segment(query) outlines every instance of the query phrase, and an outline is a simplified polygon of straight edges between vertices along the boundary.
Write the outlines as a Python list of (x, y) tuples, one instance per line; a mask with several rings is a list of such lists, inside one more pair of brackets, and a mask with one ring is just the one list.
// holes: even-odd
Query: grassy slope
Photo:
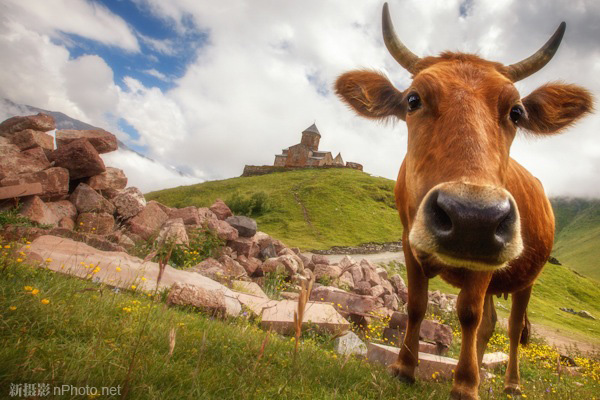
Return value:
[[(291, 246), (306, 249), (325, 249), (335, 245), (357, 245), (361, 243), (373, 241), (396, 241), (401, 238), (402, 228), (394, 206), (393, 189), (393, 181), (383, 178), (374, 177), (359, 171), (348, 169), (328, 169), (324, 170), (305, 170), (285, 172), (253, 177), (234, 178), (226, 180), (206, 182), (201, 184), (158, 191), (146, 195), (147, 199), (159, 201), (166, 205), (180, 207), (192, 205), (200, 207), (210, 206), (218, 197), (226, 201), (236, 191), (243, 195), (250, 195), (257, 192), (265, 192), (268, 196), (272, 209), (264, 215), (257, 218), (259, 229), (270, 234)], [(307, 210), (305, 215), (302, 206)]]
[(557, 223), (556, 236), (553, 255), (564, 264), (584, 275), (600, 280), (600, 200), (570, 199), (557, 198), (552, 200)]
[[(19, 264), (4, 270), (0, 262), (0, 397), (7, 397), (10, 383), (48, 383), (53, 387), (63, 385), (102, 387), (121, 387), (122, 395), (125, 381), (129, 381), (129, 399), (136, 399), (374, 399), (448, 399), (450, 383), (418, 382), (414, 385), (405, 385), (390, 376), (383, 368), (354, 358), (344, 359), (332, 353), (330, 338), (306, 335), (295, 361), (293, 355), (293, 341), (272, 333), (261, 357), (261, 350), (266, 334), (253, 323), (242, 319), (222, 321), (184, 308), (166, 308), (158, 299), (154, 301), (141, 293), (118, 293), (94, 283)], [(598, 392), (598, 383), (588, 378), (567, 376), (557, 380), (552, 365), (548, 368), (540, 368), (524, 359), (522, 365), (524, 389), (529, 398), (562, 399), (592, 399)], [(480, 390), (485, 399), (505, 399), (501, 378), (483, 383)], [(177, 332), (173, 355), (169, 357), (169, 332), (173, 329)], [(131, 374), (127, 374), (135, 349), (136, 355)], [(38, 289), (39, 293), (32, 295), (24, 286)], [(47, 398), (81, 398), (73, 395)], [(495, 373), (500, 375), (504, 372), (501, 366)], [(40, 299), (48, 299), (50, 304), (43, 304)]]

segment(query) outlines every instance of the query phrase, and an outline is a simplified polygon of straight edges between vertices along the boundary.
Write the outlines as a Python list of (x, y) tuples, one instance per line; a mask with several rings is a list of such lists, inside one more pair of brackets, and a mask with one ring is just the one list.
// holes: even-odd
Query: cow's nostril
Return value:
[(516, 214), (510, 202), (506, 211), (506, 215), (501, 221), (498, 225), (495, 232), (495, 239), (503, 245), (506, 245), (511, 239), (513, 235), (516, 216)]
[(432, 205), (432, 222), (437, 230), (441, 232), (450, 232), (453, 226), (452, 221), (450, 217), (444, 209), (439, 205), (437, 201)]

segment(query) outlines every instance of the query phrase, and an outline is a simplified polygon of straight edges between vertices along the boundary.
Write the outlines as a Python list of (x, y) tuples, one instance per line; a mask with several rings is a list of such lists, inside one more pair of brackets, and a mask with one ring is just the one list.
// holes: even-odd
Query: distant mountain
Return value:
[(560, 197), (551, 199), (556, 221), (556, 230), (553, 254), (561, 263), (582, 274), (600, 281), (600, 199), (567, 198)]

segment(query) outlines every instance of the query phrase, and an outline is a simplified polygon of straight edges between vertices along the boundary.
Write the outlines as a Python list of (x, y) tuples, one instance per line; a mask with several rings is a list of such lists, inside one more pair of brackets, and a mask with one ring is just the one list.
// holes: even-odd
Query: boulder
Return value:
[[(28, 196), (35, 195), (39, 195), (43, 192), (42, 185), (38, 182), (34, 183), (10, 186), (0, 187), (0, 200), (7, 199), (11, 199)], [(5, 211), (13, 208), (12, 204), (5, 202), (0, 207), (0, 211)]]
[(262, 262), (258, 258), (252, 257), (248, 257), (241, 255), (237, 257), (237, 261), (243, 266), (249, 276), (262, 276), (263, 274), (261, 266), (262, 266)]
[(383, 297), (384, 302), (384, 306), (389, 309), (397, 312), (400, 306), (400, 300), (396, 294), (385, 294)]
[(16, 154), (20, 152), (20, 149), (15, 145), (8, 139), (4, 137), (0, 136), (0, 158), (7, 157)]
[(43, 132), (30, 129), (25, 129), (27, 130), (19, 131), (12, 135), (11, 139), (13, 144), (14, 144), (21, 150), (25, 150), (33, 148), (38, 147), (42, 148), (46, 154), (54, 150), (54, 138), (50, 135)]
[(231, 249), (239, 255), (243, 255), (246, 257), (257, 257), (260, 251), (258, 245), (252, 238), (244, 237), (240, 237), (236, 239), (227, 241), (227, 244)]
[(60, 167), (53, 167), (45, 170), (8, 177), (3, 179), (0, 183), (3, 186), (12, 186), (39, 182), (42, 186), (42, 192), (40, 197), (47, 200), (59, 198), (68, 195), (69, 189), (69, 171)]
[[(306, 327), (309, 326), (319, 331), (333, 334), (337, 334), (348, 330), (350, 325), (331, 305), (319, 303), (314, 303), (308, 302), (305, 309), (302, 325)], [(295, 333), (294, 314), (298, 308), (298, 304), (296, 301), (285, 300), (277, 302), (274, 306), (264, 308), (262, 313), (261, 322), (262, 329), (270, 329), (278, 333), (291, 335)]]
[(110, 202), (85, 183), (80, 183), (71, 195), (69, 199), (71, 203), (73, 203), (79, 213), (104, 212), (112, 215), (115, 211), (115, 206)]
[(78, 215), (76, 225), (80, 231), (84, 232), (93, 233), (99, 235), (105, 235), (110, 233), (114, 230), (115, 222), (113, 215), (105, 212), (96, 213), (88, 212), (83, 212)]
[(245, 269), (235, 260), (229, 256), (223, 255), (218, 259), (222, 267), (223, 272), (226, 277), (239, 278), (247, 276)]
[(382, 286), (386, 295), (390, 295), (394, 293), (394, 290), (392, 285), (388, 280), (384, 279), (382, 279), (381, 287)]
[[(364, 281), (364, 275), (363, 271), (361, 267), (357, 265), (351, 265), (348, 269), (348, 270), (351, 274), (353, 278), (355, 284), (356, 286), (359, 282)], [(340, 267), (342, 265), (341, 261), (340, 263)]]
[(347, 270), (357, 263), (355, 261), (350, 257), (347, 255), (345, 255), (338, 263), (340, 267), (343, 270)]
[[(428, 320), (423, 320), (420, 329), (420, 339), (433, 342), (446, 348), (450, 347), (453, 338), (452, 334), (452, 330), (450, 326), (438, 323), (439, 322)], [(400, 312), (394, 312), (390, 320), (389, 325), (390, 328), (397, 329), (404, 332), (408, 321), (408, 315)]]
[[(458, 361), (454, 359), (437, 355), (421, 352), (418, 353), (419, 363), (414, 375), (419, 379), (424, 380), (431, 380), (438, 379), (451, 380), (457, 367)], [(396, 363), (400, 349), (395, 347), (372, 343), (367, 344), (368, 351), (367, 358), (370, 362), (375, 362), (387, 366)]]
[(214, 204), (209, 207), (212, 212), (216, 215), (219, 220), (225, 220), (229, 217), (233, 216), (232, 212), (229, 208), (221, 199), (217, 199)]
[(19, 213), (28, 218), (32, 221), (43, 225), (47, 225), (56, 226), (60, 220), (46, 204), (37, 196), (33, 196), (24, 201), (21, 209)]
[(170, 219), (181, 219), (185, 225), (194, 225), (198, 226), (203, 224), (197, 207), (189, 206), (184, 208), (178, 209), (177, 208), (172, 210), (168, 213)]
[(361, 281), (357, 283), (356, 282), (354, 289), (354, 291), (358, 294), (363, 295), (367, 295), (371, 296), (373, 293), (371, 289), (371, 285), (367, 282), (365, 281)]
[(584, 318), (593, 320), (597, 319), (589, 312), (584, 310), (582, 310), (578, 312), (577, 315)]
[(381, 267), (376, 267), (375, 272), (379, 275), (382, 280), (387, 280), (388, 278), (388, 271)]
[(46, 156), (41, 148), (38, 147), (18, 153), (12, 154), (8, 156), (0, 157), (0, 180), (17, 175), (33, 173), (41, 171), (50, 167), (50, 164)]
[(301, 264), (301, 260), (296, 256), (288, 255), (287, 254), (274, 258), (270, 258), (265, 261), (262, 266), (263, 273), (270, 273), (280, 271), (284, 273), (288, 276), (291, 276), (304, 269)]
[(369, 260), (363, 259), (360, 263), (364, 276), (364, 280), (368, 282), (371, 286), (380, 285), (382, 280), (380, 276), (376, 273), (376, 268)]
[(312, 261), (314, 265), (322, 264), (323, 265), (329, 265), (330, 263), (329, 258), (324, 255), (317, 254), (313, 254), (311, 258)]
[(74, 204), (67, 200), (62, 200), (54, 202), (47, 202), (46, 206), (52, 210), (55, 215), (61, 219), (67, 217), (74, 221), (77, 216), (77, 210)]
[(168, 220), (168, 216), (156, 202), (149, 202), (144, 209), (128, 221), (129, 230), (133, 233), (138, 235), (145, 240), (151, 239), (153, 235), (157, 234), (164, 223)]
[(72, 218), (68, 217), (62, 217), (59, 222), (58, 225), (59, 229), (60, 228), (66, 229), (70, 231), (74, 230), (75, 226), (75, 222)]
[(160, 245), (167, 243), (171, 244), (172, 243), (176, 245), (189, 245), (189, 238), (186, 231), (182, 218), (175, 218), (167, 220), (161, 228), (158, 236), (156, 240)]
[(90, 177), (88, 181), (88, 185), (95, 190), (107, 190), (109, 189), (120, 190), (125, 188), (128, 180), (123, 170), (116, 168), (111, 167), (107, 167), (105, 172), (101, 173), (101, 174)]
[(243, 293), (247, 293), (264, 298), (268, 298), (268, 297), (257, 283), (237, 280), (232, 281), (232, 290)]
[(347, 287), (350, 291), (354, 290), (355, 287), (354, 280), (351, 273), (349, 271), (345, 271), (340, 275), (338, 285), (341, 286)]
[(372, 296), (363, 296), (347, 292), (337, 288), (328, 286), (322, 286), (312, 290), (310, 297), (310, 301), (320, 301), (334, 304), (334, 305), (342, 315), (347, 314), (356, 314), (363, 315), (371, 313), (379, 306), (376, 298)]
[(117, 214), (124, 219), (128, 219), (133, 217), (140, 213), (147, 205), (146, 201), (141, 191), (135, 187), (130, 187), (123, 190), (112, 199), (113, 204), (115, 205)]
[(204, 207), (197, 209), (199, 218), (199, 225), (204, 225), (208, 226), (211, 221), (217, 221), (218, 219), (216, 215), (208, 208)]
[(336, 265), (320, 264), (316, 264), (314, 270), (315, 279), (319, 280), (323, 278), (327, 279), (328, 278), (332, 280), (338, 278), (341, 274), (341, 269)]
[(371, 287), (371, 295), (375, 297), (383, 297), (383, 296), (385, 293), (385, 291), (382, 285), (376, 285)]
[(226, 219), (226, 222), (230, 224), (234, 228), (236, 229), (241, 237), (252, 237), (256, 234), (257, 230), (257, 226), (256, 221), (250, 218), (243, 216), (231, 216)]
[(226, 315), (226, 309), (227, 309), (223, 292), (217, 291), (210, 291), (198, 286), (187, 285), (183, 284), (175, 283), (170, 291), (166, 301), (168, 305), (192, 306), (201, 310), (214, 312), (222, 316)]
[(192, 267), (187, 269), (188, 272), (194, 272), (215, 280), (221, 280), (224, 276), (223, 265), (218, 261), (213, 258), (207, 258), (198, 264)]
[(406, 286), (404, 281), (402, 277), (398, 274), (391, 276), (389, 279), (396, 293), (399, 293), (406, 290)]
[(366, 357), (367, 353), (367, 346), (354, 332), (350, 331), (342, 336), (338, 337), (334, 340), (334, 351), (341, 355), (354, 355), (362, 357)]
[(54, 118), (48, 114), (39, 113), (37, 115), (23, 116), (16, 116), (8, 119), (0, 123), (0, 136), (10, 137), (14, 133), (28, 129), (45, 132), (56, 129)]
[(95, 149), (86, 139), (79, 139), (60, 147), (51, 153), (49, 158), (56, 166), (65, 168), (69, 171), (71, 180), (90, 177), (101, 174), (107, 170), (104, 163)]
[(56, 137), (57, 147), (60, 148), (68, 145), (80, 139), (86, 139), (96, 150), (100, 154), (111, 152), (117, 150), (118, 146), (116, 136), (109, 132), (99, 129), (93, 130), (58, 130), (56, 133)]
[(220, 220), (210, 220), (208, 227), (216, 234), (219, 239), (229, 241), (237, 240), (239, 236), (237, 230), (230, 225), (226, 221)]
[[(89, 269), (84, 266), (92, 263), (100, 266), (100, 271), (93, 275), (95, 279), (110, 286), (131, 290), (133, 284), (136, 292), (152, 292), (156, 289), (170, 289), (174, 284), (198, 286), (212, 296), (221, 297), (220, 292), (224, 296), (225, 308), (224, 312), (232, 316), (238, 316), (241, 311), (241, 305), (232, 291), (221, 284), (198, 274), (165, 266), (159, 282), (158, 279), (160, 267), (157, 263), (138, 258), (121, 251), (104, 251), (98, 250), (86, 244), (62, 237), (50, 236), (45, 235), (33, 240), (29, 248), (23, 248), (28, 260), (40, 260), (43, 266), (51, 270), (84, 278), (89, 274)], [(211, 311), (224, 311), (221, 302), (217, 303), (217, 307), (211, 306), (210, 302), (202, 302), (202, 306)], [(74, 235), (83, 233), (70, 232)], [(49, 257), (51, 262), (45, 262)], [(87, 235), (91, 238), (96, 235)], [(172, 302), (179, 304), (184, 302)]]

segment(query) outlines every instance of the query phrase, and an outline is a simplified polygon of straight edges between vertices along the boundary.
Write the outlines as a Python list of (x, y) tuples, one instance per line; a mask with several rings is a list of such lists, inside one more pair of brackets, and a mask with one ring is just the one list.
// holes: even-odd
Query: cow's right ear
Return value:
[(364, 70), (346, 72), (338, 78), (335, 85), (335, 90), (339, 97), (348, 104), (359, 114), (368, 118), (375, 119), (383, 119), (394, 116), (404, 120), (406, 113), (406, 105), (403, 101), (403, 93), (397, 90), (385, 76), (377, 72)]

